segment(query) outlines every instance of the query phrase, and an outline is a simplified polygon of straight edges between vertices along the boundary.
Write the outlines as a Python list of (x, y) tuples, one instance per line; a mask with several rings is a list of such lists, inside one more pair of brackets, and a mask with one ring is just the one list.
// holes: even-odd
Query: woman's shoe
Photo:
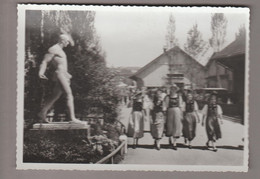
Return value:
[(187, 146), (190, 148), (188, 149), (192, 149), (192, 146), (191, 145)]
[(218, 149), (216, 147), (212, 149), (214, 150), (212, 151), (217, 152)]
[(170, 137), (169, 140), (169, 145), (172, 145), (172, 141)]
[(175, 150), (177, 150), (177, 146), (176, 145), (172, 145), (172, 149)]
[(208, 149), (210, 148), (209, 143), (210, 142), (206, 142), (206, 145)]
[(188, 139), (184, 138), (184, 143), (187, 144), (187, 140)]

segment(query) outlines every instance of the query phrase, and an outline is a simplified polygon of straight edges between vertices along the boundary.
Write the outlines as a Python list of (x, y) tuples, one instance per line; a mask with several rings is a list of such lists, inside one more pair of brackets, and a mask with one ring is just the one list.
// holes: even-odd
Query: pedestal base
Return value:
[(49, 123), (38, 123), (34, 124), (32, 129), (30, 130), (47, 130), (45, 131), (50, 130), (87, 130), (87, 135), (89, 138), (90, 134), (90, 124), (89, 126), (86, 122), (86, 124), (81, 124), (66, 122), (53, 122)]

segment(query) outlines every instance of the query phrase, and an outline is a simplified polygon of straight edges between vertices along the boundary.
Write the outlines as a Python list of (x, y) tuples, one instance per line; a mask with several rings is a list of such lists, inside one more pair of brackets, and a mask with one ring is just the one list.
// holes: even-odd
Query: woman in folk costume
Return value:
[[(181, 96), (177, 94), (178, 88), (176, 84), (174, 84), (170, 89), (170, 93), (169, 95), (165, 97), (165, 108), (167, 109), (166, 120), (166, 136), (169, 137), (169, 142), (170, 146), (172, 143), (174, 151), (175, 150), (177, 150), (176, 140), (182, 135), (182, 126), (183, 114), (182, 110), (183, 104)], [(173, 138), (173, 142), (172, 140)]]
[(220, 124), (223, 124), (222, 117), (222, 110), (221, 106), (217, 104), (217, 93), (215, 92), (213, 92), (210, 97), (209, 100), (208, 104), (205, 105), (202, 110), (203, 117), (202, 122), (202, 126), (204, 126), (204, 122), (205, 123), (208, 140), (206, 144), (209, 149), (210, 145), (210, 141), (212, 143), (213, 151), (217, 152), (216, 142), (220, 137), (221, 139), (221, 133)]
[(150, 93), (148, 93), (147, 89), (144, 89), (143, 92), (143, 107), (145, 116), (144, 117), (145, 120), (144, 121), (145, 125), (144, 126), (145, 130), (150, 131), (150, 114), (151, 116), (150, 112), (152, 108), (152, 101)]
[(129, 122), (128, 129), (128, 135), (129, 137), (133, 137), (133, 148), (137, 148), (136, 147), (138, 144), (138, 139), (143, 137), (144, 127), (144, 122), (143, 117), (144, 119), (143, 105), (142, 94), (141, 92), (137, 92), (137, 93), (133, 99), (133, 103), (132, 110)]
[(160, 150), (160, 141), (163, 136), (164, 126), (165, 120), (163, 108), (163, 100), (162, 91), (160, 90), (158, 90), (155, 97), (154, 96), (153, 104), (152, 115), (151, 130), (151, 134), (154, 139), (155, 146), (157, 150)]
[(193, 95), (189, 92), (186, 97), (186, 102), (184, 102), (184, 112), (183, 129), (183, 134), (185, 142), (186, 144), (188, 139), (188, 145), (191, 150), (191, 147), (192, 149), (191, 142), (194, 138), (196, 135), (196, 122), (200, 123), (198, 112), (198, 106), (197, 102), (193, 99)]

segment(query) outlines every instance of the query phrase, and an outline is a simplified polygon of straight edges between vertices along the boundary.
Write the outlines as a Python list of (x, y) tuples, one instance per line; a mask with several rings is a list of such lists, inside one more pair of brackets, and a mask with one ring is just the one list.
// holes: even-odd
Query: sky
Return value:
[[(202, 38), (207, 41), (211, 36), (210, 24), (211, 20), (212, 10), (206, 9), (202, 10), (180, 9), (175, 10), (173, 9), (168, 9), (164, 10), (163, 8), (154, 9), (128, 9), (106, 10), (105, 9), (96, 11), (95, 27), (100, 38), (103, 51), (106, 53), (106, 59), (108, 66), (118, 67), (121, 66), (133, 66), (142, 67), (163, 53), (163, 48), (165, 44), (165, 38), (170, 14), (172, 13), (175, 19), (176, 30), (175, 34), (182, 49), (187, 37), (187, 33), (196, 22), (198, 24), (198, 28), (202, 34)], [(227, 45), (235, 39), (235, 34), (241, 25), (245, 23), (246, 19), (246, 15), (237, 11), (233, 12), (225, 11), (224, 13), (228, 21), (227, 28), (226, 41), (225, 45)]]

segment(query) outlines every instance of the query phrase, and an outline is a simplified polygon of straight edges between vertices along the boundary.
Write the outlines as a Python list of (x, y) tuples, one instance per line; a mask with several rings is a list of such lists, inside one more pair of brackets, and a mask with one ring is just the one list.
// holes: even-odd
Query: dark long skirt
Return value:
[(179, 138), (181, 136), (182, 132), (182, 122), (183, 116), (182, 112), (179, 107), (171, 107), (173, 108), (168, 108), (167, 112), (166, 125), (166, 136), (169, 137)]
[(217, 139), (221, 138), (221, 133), (220, 126), (218, 120), (216, 116), (208, 116), (206, 120), (206, 130), (208, 138), (208, 140), (216, 141)]
[(183, 134), (184, 138), (186, 138), (190, 141), (191, 141), (195, 138), (196, 134), (196, 125), (197, 117), (195, 113), (196, 112), (189, 112), (191, 113), (186, 113), (186, 114), (183, 121)]
[(139, 111), (134, 111), (132, 114), (132, 121), (133, 125), (132, 126), (129, 122), (128, 127), (128, 137), (138, 138), (142, 138), (144, 134), (143, 135), (144, 131), (144, 124), (143, 113)]
[(153, 118), (151, 125), (151, 134), (154, 139), (161, 139), (163, 137), (164, 125), (164, 116), (163, 112), (159, 112), (152, 114), (152, 118)]

